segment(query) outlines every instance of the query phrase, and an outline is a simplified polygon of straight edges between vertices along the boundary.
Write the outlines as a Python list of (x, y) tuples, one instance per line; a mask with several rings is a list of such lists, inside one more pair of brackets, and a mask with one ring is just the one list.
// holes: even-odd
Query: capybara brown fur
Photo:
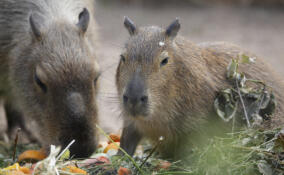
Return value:
[(95, 125), (97, 121), (97, 113), (96, 96), (98, 89), (97, 81), (99, 74), (99, 68), (96, 59), (96, 25), (93, 16), (93, 0), (88, 0), (0, 0), (0, 7), (0, 97), (8, 104), (13, 105), (13, 109), (17, 110), (27, 120), (35, 120), (40, 130), (40, 141), (47, 150), (51, 144), (65, 148), (74, 138), (75, 142), (70, 148), (71, 155), (75, 157), (87, 157), (95, 151), (97, 143)]
[[(159, 147), (160, 153), (165, 157), (175, 159), (184, 156), (184, 147), (187, 147), (187, 138), (201, 130), (202, 124), (209, 120), (213, 116), (217, 119), (213, 104), (218, 92), (223, 89), (231, 87), (233, 85), (226, 79), (227, 67), (231, 59), (236, 58), (241, 53), (253, 57), (255, 56), (240, 49), (239, 47), (224, 42), (195, 44), (178, 35), (180, 24), (177, 19), (165, 29), (156, 26), (142, 27), (137, 27), (130, 19), (126, 17), (124, 23), (131, 36), (125, 45), (124, 51), (121, 56), (116, 75), (116, 82), (120, 104), (124, 121), (121, 143), (121, 147), (127, 151), (130, 155), (134, 154), (137, 145), (142, 138), (147, 138), (154, 142), (158, 142), (161, 135), (164, 139)], [(282, 111), (283, 99), (282, 93), (284, 89), (282, 82), (260, 58), (256, 58), (256, 62), (250, 65), (240, 65), (240, 72), (245, 72), (247, 78), (250, 78), (264, 81), (272, 87), (278, 103), (278, 107), (277, 111)]]

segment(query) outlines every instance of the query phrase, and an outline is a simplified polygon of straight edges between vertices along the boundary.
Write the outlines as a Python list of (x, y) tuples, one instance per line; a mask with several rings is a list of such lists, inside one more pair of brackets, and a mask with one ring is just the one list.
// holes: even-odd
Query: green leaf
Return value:
[(241, 57), (241, 63), (250, 63), (250, 57), (246, 55), (242, 54)]
[(255, 59), (257, 58), (253, 57), (250, 57), (246, 55), (242, 54), (241, 57), (241, 63), (246, 64), (255, 62)]
[(62, 155), (59, 160), (63, 160), (62, 161), (70, 158), (70, 152), (68, 148)]
[(220, 118), (224, 118), (225, 117), (225, 113), (221, 110), (220, 111), (219, 100), (217, 97), (214, 102), (214, 107), (217, 114)]
[(242, 87), (241, 89), (240, 87), (240, 92), (243, 94), (250, 94), (252, 90), (251, 88)]
[(238, 60), (236, 59), (232, 59), (227, 68), (227, 78), (232, 79), (236, 77), (238, 73), (237, 74), (238, 64)]
[[(217, 114), (223, 121), (228, 122), (234, 117), (235, 117), (237, 111), (238, 103), (236, 103), (232, 104), (232, 99), (230, 95), (232, 94), (226, 94), (224, 90), (223, 93), (216, 98), (214, 102), (214, 107)], [(223, 96), (224, 99), (225, 97), (225, 101), (223, 100), (221, 100)], [(223, 108), (225, 109), (220, 109)], [(228, 93), (228, 90), (227, 91)], [(224, 107), (221, 107), (222, 106)]]

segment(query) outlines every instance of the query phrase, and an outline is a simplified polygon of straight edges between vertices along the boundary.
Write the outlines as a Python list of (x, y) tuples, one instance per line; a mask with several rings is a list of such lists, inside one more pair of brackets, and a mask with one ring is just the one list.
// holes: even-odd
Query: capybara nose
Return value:
[(138, 105), (139, 107), (139, 105), (143, 105), (147, 104), (148, 100), (148, 96), (146, 95), (142, 95), (130, 96), (126, 94), (124, 94), (123, 97), (123, 101), (125, 105), (129, 105), (134, 107)]
[(123, 101), (125, 105), (128, 101), (128, 96), (127, 95), (123, 95)]
[(147, 90), (145, 81), (138, 72), (135, 72), (133, 77), (128, 83), (126, 87), (125, 91), (123, 95), (123, 102), (125, 110), (134, 116), (141, 115), (146, 115), (147, 111), (148, 103), (149, 100), (148, 99)]
[(148, 101), (148, 96), (145, 95), (140, 98), (141, 103), (147, 103)]
[(148, 97), (147, 95), (143, 94), (136, 94), (134, 95), (124, 94), (123, 97), (124, 106), (126, 110), (127, 111), (132, 115), (134, 116), (139, 115), (145, 115), (147, 111)]

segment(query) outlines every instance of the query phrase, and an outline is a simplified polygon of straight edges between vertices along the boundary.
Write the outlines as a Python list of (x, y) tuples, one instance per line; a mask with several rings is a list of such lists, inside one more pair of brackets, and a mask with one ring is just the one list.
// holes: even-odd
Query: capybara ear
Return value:
[(83, 35), (87, 30), (89, 23), (90, 19), (90, 15), (88, 10), (85, 8), (83, 10), (79, 15), (79, 21), (77, 25), (79, 28), (81, 33), (82, 31)]
[(171, 38), (175, 38), (176, 37), (178, 32), (180, 28), (180, 24), (178, 19), (175, 20), (167, 27), (166, 32), (166, 36), (167, 36)]
[(33, 33), (33, 34), (37, 40), (40, 40), (42, 36), (41, 29), (40, 31), (40, 26), (36, 19), (38, 16), (36, 13), (34, 13), (30, 15), (29, 20), (31, 29)]
[(137, 33), (137, 30), (135, 25), (129, 18), (125, 16), (124, 19), (124, 25), (128, 31), (130, 35), (133, 35)]

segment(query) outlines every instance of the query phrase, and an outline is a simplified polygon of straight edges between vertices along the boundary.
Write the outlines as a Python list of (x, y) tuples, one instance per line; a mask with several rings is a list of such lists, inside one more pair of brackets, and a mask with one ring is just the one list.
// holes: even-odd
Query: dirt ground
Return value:
[(123, 25), (123, 17), (128, 15), (138, 26), (151, 25), (157, 25), (165, 27), (173, 20), (177, 17), (180, 19), (181, 25), (180, 34), (186, 37), (193, 42), (218, 41), (226, 41), (234, 43), (265, 58), (275, 69), (282, 77), (284, 74), (284, 46), (283, 42), (284, 36), (284, 9), (278, 8), (252, 7), (211, 7), (209, 6), (205, 7), (180, 4), (164, 4), (160, 7), (156, 5), (155, 6), (131, 4), (108, 3), (111, 1), (96, 1), (96, 12), (95, 17), (99, 27), (101, 47), (99, 51), (98, 57), (102, 72), (101, 83), (101, 90), (99, 98), (99, 105), (101, 126), (108, 132), (117, 132), (121, 126), (121, 119), (120, 114), (114, 81), (114, 77), (120, 54), (124, 43), (128, 38), (128, 34)]

